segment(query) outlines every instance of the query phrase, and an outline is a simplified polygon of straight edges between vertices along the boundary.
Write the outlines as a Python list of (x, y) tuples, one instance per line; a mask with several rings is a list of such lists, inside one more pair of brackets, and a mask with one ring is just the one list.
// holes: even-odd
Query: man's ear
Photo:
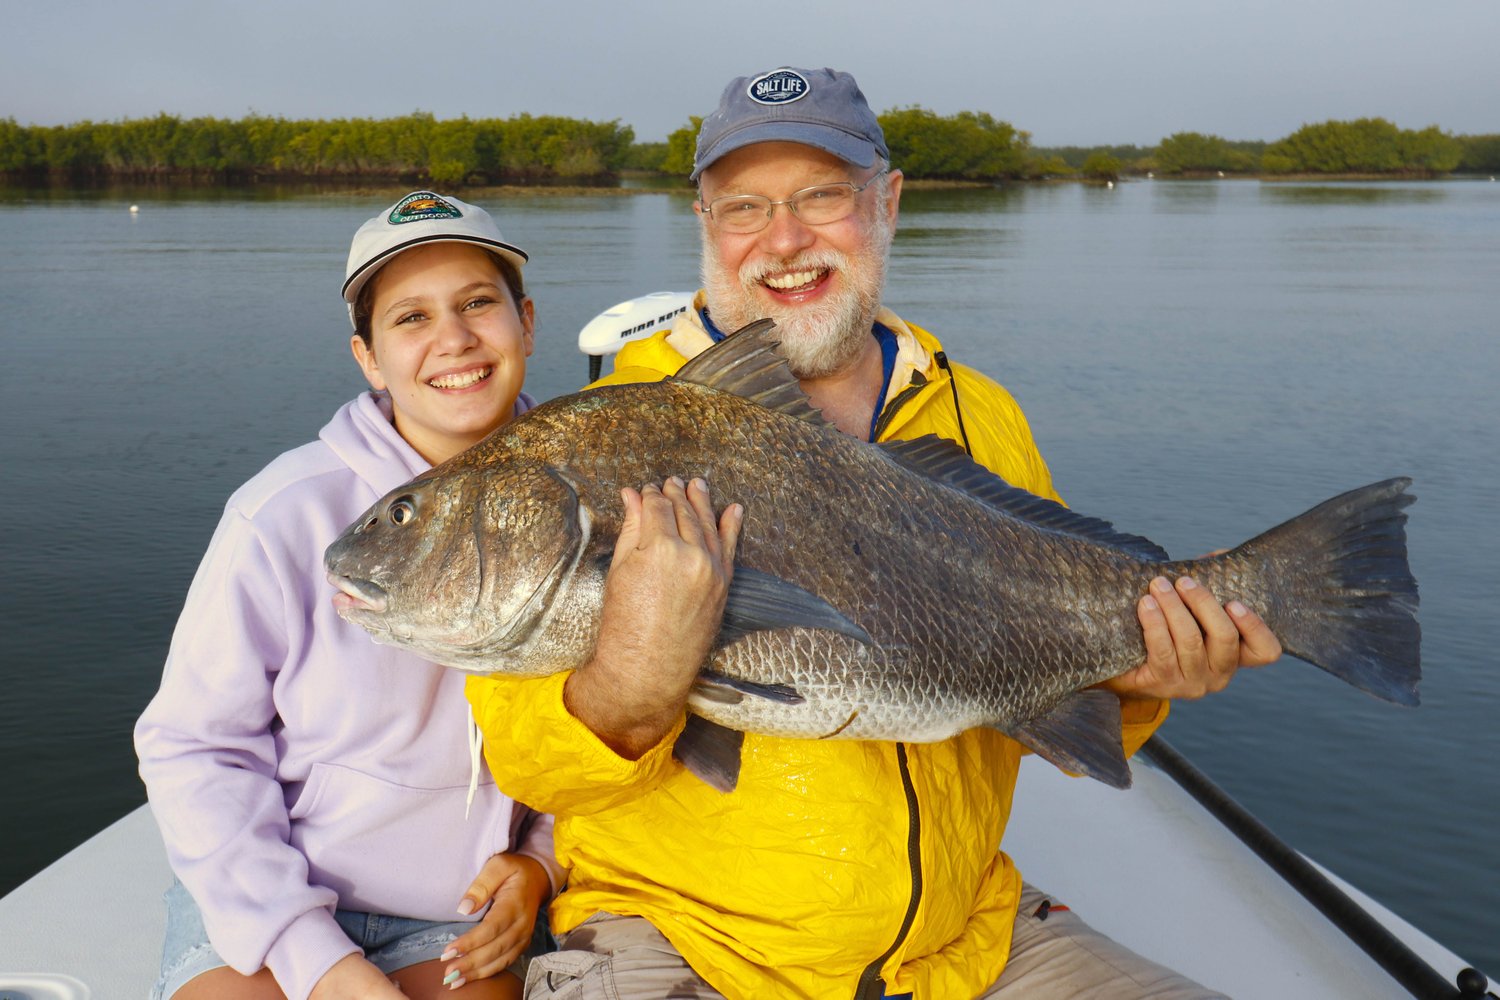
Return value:
[(889, 221), (894, 232), (899, 212), (899, 202), (904, 176), (900, 169), (891, 169), (888, 175), (888, 187), (890, 194), (888, 201)]
[(360, 335), (355, 334), (350, 337), (351, 351), (365, 378), (372, 388), (377, 391), (381, 391), (387, 388), (379, 369), (373, 350)]

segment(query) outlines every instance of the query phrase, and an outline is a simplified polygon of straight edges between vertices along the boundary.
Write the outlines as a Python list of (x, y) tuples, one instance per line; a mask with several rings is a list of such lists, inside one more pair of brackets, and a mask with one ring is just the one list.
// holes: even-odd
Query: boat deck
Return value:
[[(1398, 998), (1409, 994), (1162, 772), (1137, 757), (1135, 788), (1121, 793), (1093, 781), (1066, 778), (1044, 762), (1025, 760), (1006, 846), (1028, 880), (1053, 894), (1101, 930), (1140, 951), (1240, 1000), (1326, 1000), (1331, 997)], [(135, 1000), (146, 996), (156, 975), (164, 922), (160, 898), (171, 877), (152, 815), (143, 807), (120, 820), (0, 900), (0, 1000)], [(1347, 885), (1345, 889), (1451, 982), (1465, 964), (1456, 955)]]

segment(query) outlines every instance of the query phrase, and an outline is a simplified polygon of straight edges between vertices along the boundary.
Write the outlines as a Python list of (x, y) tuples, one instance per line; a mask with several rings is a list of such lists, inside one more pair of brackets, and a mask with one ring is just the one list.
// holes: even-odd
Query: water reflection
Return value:
[(929, 188), (908, 184), (902, 188), (901, 205), (903, 214), (913, 211), (936, 214), (991, 214), (1018, 210), (1035, 189), (1018, 185), (951, 188)]
[(1215, 211), (1224, 189), (1225, 183), (1240, 183), (1203, 180), (1167, 180), (1152, 182), (1153, 210), (1166, 213), (1205, 214)]
[(1016, 230), (988, 225), (979, 225), (963, 227), (951, 226), (934, 226), (902, 224), (897, 246), (904, 252), (940, 252), (947, 255), (956, 249), (964, 251), (982, 250), (991, 251), (1001, 245), (1018, 243), (1020, 238)]
[(1441, 201), (1447, 196), (1444, 188), (1417, 186), (1405, 183), (1380, 182), (1314, 183), (1269, 182), (1260, 185), (1259, 193), (1262, 199), (1273, 204), (1304, 205), (1375, 204), (1425, 204)]

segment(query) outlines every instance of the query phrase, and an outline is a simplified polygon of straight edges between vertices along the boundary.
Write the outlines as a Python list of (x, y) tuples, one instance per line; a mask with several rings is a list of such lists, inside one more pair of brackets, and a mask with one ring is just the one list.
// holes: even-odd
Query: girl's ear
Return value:
[(387, 387), (381, 375), (373, 350), (359, 334), (353, 334), (350, 340), (351, 351), (365, 378), (372, 388), (377, 391), (384, 391)]
[(525, 356), (529, 357), (533, 354), (534, 342), (534, 303), (531, 297), (527, 296), (518, 304), (518, 310), (523, 326), (523, 340)]

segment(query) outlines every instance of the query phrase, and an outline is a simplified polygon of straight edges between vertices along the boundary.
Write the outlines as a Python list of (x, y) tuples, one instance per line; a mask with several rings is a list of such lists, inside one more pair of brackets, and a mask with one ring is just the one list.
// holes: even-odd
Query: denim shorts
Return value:
[[(475, 926), (472, 921), (436, 922), (338, 909), (333, 915), (346, 935), (364, 950), (367, 959), (386, 974), (421, 962), (438, 959), (448, 943)], [(151, 994), (151, 1000), (169, 998), (188, 982), (202, 973), (227, 965), (210, 944), (199, 908), (180, 882), (175, 881), (164, 895), (167, 919), (160, 976)]]

